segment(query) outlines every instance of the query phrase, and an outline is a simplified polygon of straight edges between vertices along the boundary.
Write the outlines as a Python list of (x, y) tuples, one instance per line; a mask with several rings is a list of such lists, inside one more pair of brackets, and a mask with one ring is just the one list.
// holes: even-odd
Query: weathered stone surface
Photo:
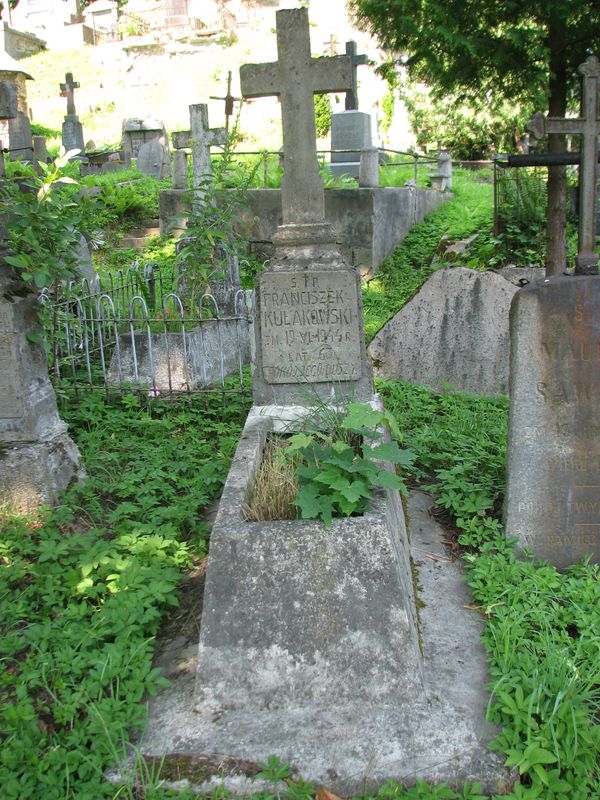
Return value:
[(23, 159), (30, 162), (33, 156), (33, 140), (31, 130), (31, 125), (28, 118), (22, 111), (18, 111), (16, 117), (8, 120), (10, 154), (9, 155), (11, 160)]
[(1, 80), (0, 83), (0, 119), (5, 119), (16, 118), (18, 109), (17, 94), (17, 89), (15, 84), (5, 80)]
[[(332, 152), (330, 167), (331, 171), (335, 176), (344, 174), (353, 177), (360, 178), (361, 151), (365, 148), (371, 149), (372, 145), (371, 130), (371, 118), (369, 114), (355, 110), (348, 110), (332, 115), (331, 122), (331, 151), (344, 150), (351, 152)], [(378, 185), (378, 181), (374, 184), (360, 184), (363, 185)]]
[[(26, 332), (38, 326), (33, 295), (10, 302), (0, 299), (0, 499), (20, 512), (31, 512), (42, 503), (54, 503), (59, 492), (84, 475), (77, 449), (66, 433), (67, 425), (59, 419), (54, 393), (48, 377), (45, 352), (42, 344), (27, 341)], [(13, 281), (10, 269), (0, 264), (0, 298)]]
[[(407, 669), (405, 688), (394, 674), (391, 678), (403, 702), (361, 701), (357, 696), (339, 704), (333, 699), (347, 695), (342, 669), (332, 694), (306, 704), (293, 683), (287, 698), (274, 689), (279, 700), (272, 707), (252, 708), (226, 707), (221, 715), (212, 716), (210, 705), (193, 704), (196, 661), (189, 652), (192, 641), (169, 645), (171, 686), (150, 701), (148, 729), (139, 745), (142, 755), (165, 758), (165, 773), (169, 775), (170, 755), (176, 764), (215, 752), (260, 763), (272, 754), (298, 767), (300, 775), (344, 796), (354, 796), (394, 778), (411, 785), (417, 777), (434, 782), (447, 781), (458, 788), (466, 780), (480, 782), (485, 793), (500, 792), (509, 780), (502, 757), (486, 748), (496, 731), (484, 721), (488, 701), (486, 659), (480, 641), (483, 625), (481, 615), (466, 609), (472, 600), (457, 563), (447, 558), (443, 543), (445, 534), (430, 515), (431, 498), (423, 493), (412, 493), (408, 503), (416, 584), (421, 604), (419, 618), (425, 692), (418, 688), (418, 670), (414, 664)], [(310, 633), (323, 627), (322, 643), (334, 641), (336, 632), (357, 642), (357, 649), (367, 641), (384, 643), (388, 635), (377, 625), (372, 629), (369, 613), (381, 601), (392, 572), (391, 560), (382, 558), (380, 580), (375, 580), (374, 595), (364, 598), (359, 589), (368, 587), (377, 555), (371, 550), (361, 563), (362, 541), (344, 542), (338, 529), (322, 535), (323, 557), (316, 549), (316, 533), (308, 533), (308, 542), (294, 534), (291, 523), (266, 523), (260, 537), (268, 553), (279, 552), (277, 575), (272, 574), (253, 547), (253, 533), (259, 524), (239, 522), (240, 509), (232, 507), (231, 495), (221, 501), (218, 520), (220, 544), (211, 543), (210, 559), (217, 558), (225, 571), (229, 546), (236, 549), (232, 564), (241, 564), (240, 552), (259, 560), (254, 582), (245, 568), (239, 576), (252, 608), (261, 603), (268, 609), (279, 636), (316, 653)], [(214, 613), (207, 594), (202, 621), (222, 615), (221, 599), (232, 612), (248, 618), (246, 655), (248, 659), (256, 621), (243, 606), (234, 607), (226, 584), (219, 584)], [(252, 448), (238, 451), (228, 486), (244, 499), (255, 462)], [(391, 699), (392, 693), (378, 678), (381, 651), (374, 649), (372, 664), (365, 664), (359, 695)], [(245, 777), (224, 777), (224, 784), (236, 793), (258, 791), (261, 783)], [(258, 642), (253, 669), (257, 672), (261, 653), (270, 665), (284, 650), (265, 651), (265, 639)], [(319, 648), (318, 655), (299, 665), (299, 675), (306, 676), (325, 664)], [(400, 655), (396, 649), (401, 633), (393, 624), (390, 655), (411, 661), (411, 644)], [(352, 570), (330, 568), (336, 549), (339, 557), (347, 546)], [(234, 705), (255, 688), (243, 674), (240, 689), (233, 694)], [(212, 780), (190, 778), (200, 791), (221, 783), (219, 770)], [(382, 520), (383, 507), (377, 503), (366, 526), (372, 537), (372, 520)], [(383, 609), (384, 616), (396, 608), (405, 616), (398, 594)], [(289, 606), (295, 625), (289, 633), (280, 609)], [(263, 690), (272, 674), (265, 670), (256, 676)], [(348, 614), (327, 616), (326, 602)], [(366, 638), (356, 635), (356, 622), (367, 624)], [(403, 529), (391, 527), (392, 538), (403, 539)], [(313, 572), (313, 579), (301, 586), (300, 577)], [(267, 529), (277, 526), (278, 536), (268, 536)], [(235, 626), (225, 617), (227, 632)], [(225, 649), (227, 641), (215, 641)], [(200, 677), (205, 664), (198, 663)]]
[(436, 271), (412, 299), (377, 334), (368, 349), (377, 374), (392, 380), (403, 380), (439, 389), (443, 383), (450, 384), (455, 390), (487, 395), (507, 392), (509, 372), (509, 308), (517, 287), (495, 273), (482, 273), (459, 267)]
[(253, 376), (254, 398), (258, 404), (279, 403), (314, 404), (317, 397), (329, 397), (334, 386), (337, 396), (354, 396), (365, 401), (371, 397), (370, 369), (364, 350), (359, 278), (355, 270), (338, 268), (330, 270), (298, 272), (292, 271), (263, 272), (258, 278), (256, 297), (256, 359)]
[(175, 150), (173, 157), (173, 181), (172, 188), (176, 190), (188, 190), (188, 156), (186, 152), (182, 150)]
[(509, 423), (508, 476), (505, 512), (507, 534), (518, 537), (522, 547), (532, 550), (535, 556), (563, 568), (589, 554), (596, 562), (600, 558), (600, 277), (558, 276), (526, 287), (517, 293), (511, 311), (511, 399)]
[(546, 277), (544, 268), (509, 266), (498, 269), (497, 273), (520, 288), (528, 283), (535, 283), (542, 280)]
[(77, 149), (84, 155), (85, 149), (84, 138), (82, 124), (77, 116), (66, 116), (62, 124), (62, 144), (66, 151)]
[(162, 138), (167, 142), (167, 133), (163, 122), (155, 118), (149, 117), (144, 119), (138, 118), (130, 118), (123, 120), (122, 127), (122, 148), (125, 162), (130, 163), (131, 158), (137, 158), (140, 148), (144, 143), (158, 138)]
[(169, 173), (165, 168), (165, 154), (168, 158), (168, 151), (164, 144), (158, 139), (153, 139), (142, 144), (139, 149), (137, 159), (137, 168), (140, 173), (159, 179), (166, 177)]
[(375, 147), (366, 147), (361, 150), (360, 156), (359, 177), (359, 187), (375, 188), (379, 186), (379, 150)]
[(132, 383), (163, 391), (184, 391), (214, 384), (235, 373), (249, 361), (250, 353), (248, 326), (243, 320), (216, 320), (203, 323), (201, 327), (193, 329), (184, 336), (180, 333), (153, 333), (139, 332), (134, 335), (133, 344), (130, 334), (121, 335), (118, 348), (114, 351), (107, 376), (107, 385), (118, 386), (124, 383)]
[(358, 303), (356, 279), (350, 271), (307, 272), (266, 273), (259, 282), (258, 295), (259, 320), (262, 336), (261, 364), (265, 383), (272, 384), (303, 382), (312, 383), (325, 380), (355, 380), (359, 379), (361, 366), (360, 333), (357, 315)]

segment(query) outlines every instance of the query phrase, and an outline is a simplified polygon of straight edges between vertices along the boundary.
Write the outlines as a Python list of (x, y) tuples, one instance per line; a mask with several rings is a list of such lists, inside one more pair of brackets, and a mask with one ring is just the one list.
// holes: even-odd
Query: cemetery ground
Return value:
[[(153, 663), (155, 640), (165, 616), (185, 617), (190, 609), (186, 585), (201, 568), (210, 535), (205, 512), (220, 494), (250, 400), (250, 392), (185, 397), (175, 403), (138, 395), (72, 394), (67, 384), (58, 387), (62, 414), (84, 457), (88, 479), (65, 494), (58, 509), (30, 520), (3, 514), (0, 544), (0, 606), (2, 633), (0, 786), (2, 798), (157, 799), (180, 796), (162, 786), (161, 765), (137, 761), (137, 777), (128, 785), (115, 787), (104, 780), (104, 771), (113, 765), (144, 720), (143, 696), (154, 693), (164, 680)], [(600, 642), (598, 567), (583, 562), (561, 573), (547, 564), (515, 558), (512, 543), (504, 538), (500, 519), (504, 489), (507, 401), (505, 397), (490, 399), (382, 381), (377, 385), (401, 430), (399, 445), (415, 453), (414, 463), (402, 476), (411, 486), (433, 492), (447, 533), (447, 557), (461, 559), (472, 594), (471, 613), (485, 617), (484, 643), (490, 659), (490, 718), (501, 727), (494, 745), (514, 770), (514, 780), (504, 796), (516, 799), (551, 798), (575, 800), (600, 796), (599, 656)], [(441, 236), (459, 240), (480, 229), (483, 233), (460, 263), (484, 269), (491, 259), (491, 186), (480, 175), (455, 178), (456, 197), (416, 227), (363, 291), (367, 335), (371, 337), (442, 263), (437, 252)], [(129, 185), (130, 205), (121, 199), (121, 189), (109, 181), (102, 228), (152, 214), (152, 192)], [(273, 760), (256, 768), (274, 785), (260, 797), (310, 798), (317, 790), (283, 764)], [(375, 795), (380, 798), (471, 800), (482, 796), (477, 787), (428, 787), (418, 781), (411, 789), (390, 782)], [(158, 238), (147, 252), (155, 258), (174, 259), (170, 243)], [(102, 257), (96, 264), (109, 271), (133, 254), (123, 250), (117, 259)], [(127, 212), (137, 204), (141, 217)], [(252, 264), (244, 279), (252, 282)], [(179, 587), (182, 605), (175, 611)]]

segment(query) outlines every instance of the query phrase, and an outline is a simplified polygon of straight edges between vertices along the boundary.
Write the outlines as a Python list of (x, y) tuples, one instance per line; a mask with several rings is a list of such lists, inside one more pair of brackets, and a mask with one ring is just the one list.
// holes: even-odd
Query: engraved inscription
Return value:
[(260, 317), (262, 344), (263, 375), (266, 383), (321, 382), (356, 380), (360, 377), (360, 333), (358, 315), (358, 300), (355, 276), (349, 270), (293, 273), (272, 273), (263, 277), (260, 283)]
[(15, 336), (13, 328), (13, 310), (8, 304), (2, 303), (0, 307), (0, 419), (14, 419), (21, 418), (24, 413), (22, 384), (20, 373), (18, 369)]

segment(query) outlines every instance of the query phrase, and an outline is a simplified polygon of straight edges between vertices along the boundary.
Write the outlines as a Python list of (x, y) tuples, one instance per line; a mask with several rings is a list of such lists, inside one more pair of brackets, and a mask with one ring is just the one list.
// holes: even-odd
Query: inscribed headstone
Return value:
[(29, 162), (33, 157), (33, 140), (30, 122), (28, 118), (22, 111), (18, 111), (16, 117), (8, 120), (10, 155), (10, 159), (14, 161), (20, 158)]
[(137, 159), (137, 168), (140, 173), (159, 179), (165, 177), (164, 163), (165, 157), (165, 146), (157, 139), (143, 143), (139, 149)]
[(521, 546), (532, 550), (535, 556), (563, 568), (590, 553), (594, 561), (600, 561), (600, 314), (600, 278), (581, 276), (558, 276), (526, 287), (517, 293), (511, 313), (511, 390), (506, 507), (506, 534), (518, 537)]

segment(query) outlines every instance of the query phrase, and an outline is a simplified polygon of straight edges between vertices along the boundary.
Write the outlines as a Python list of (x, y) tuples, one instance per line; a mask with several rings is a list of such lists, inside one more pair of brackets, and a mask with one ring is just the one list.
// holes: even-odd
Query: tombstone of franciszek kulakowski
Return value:
[(586, 556), (600, 562), (600, 281), (595, 243), (595, 215), (597, 168), (597, 140), (600, 133), (600, 111), (598, 100), (600, 64), (594, 55), (578, 68), (584, 78), (581, 117), (564, 119), (535, 116), (529, 126), (538, 138), (546, 132), (568, 132), (581, 135), (579, 244), (574, 275), (555, 276), (520, 290), (515, 297), (511, 311), (511, 394), (505, 513), (507, 533), (518, 538), (521, 547), (532, 551), (535, 556), (563, 568)]
[(45, 349), (42, 344), (29, 342), (26, 334), (40, 325), (34, 307), (36, 298), (32, 295), (7, 298), (15, 287), (15, 278), (11, 268), (3, 261), (7, 250), (3, 247), (0, 259), (0, 498), (19, 513), (33, 512), (38, 505), (57, 501), (58, 493), (83, 476), (83, 471), (78, 450), (67, 434), (67, 427), (58, 416), (54, 392), (48, 378)]

